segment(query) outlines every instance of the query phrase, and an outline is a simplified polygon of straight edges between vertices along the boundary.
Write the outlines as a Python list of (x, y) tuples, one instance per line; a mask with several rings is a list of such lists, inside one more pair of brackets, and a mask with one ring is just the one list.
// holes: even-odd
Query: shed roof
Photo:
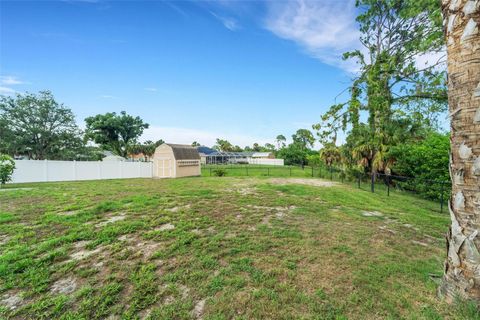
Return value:
[(176, 160), (187, 160), (200, 159), (200, 156), (196, 148), (193, 147), (189, 145), (176, 144), (166, 143), (166, 145), (170, 146), (172, 149)]

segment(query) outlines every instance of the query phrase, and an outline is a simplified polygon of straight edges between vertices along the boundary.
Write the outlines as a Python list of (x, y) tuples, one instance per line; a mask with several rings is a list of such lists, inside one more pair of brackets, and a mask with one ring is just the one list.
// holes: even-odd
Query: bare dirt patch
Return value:
[(246, 207), (253, 209), (260, 212), (265, 215), (262, 218), (262, 222), (260, 223), (270, 226), (270, 221), (272, 218), (276, 218), (280, 220), (288, 216), (289, 213), (297, 208), (297, 207), (292, 205), (284, 207), (280, 206), (271, 207), (267, 206), (247, 205)]
[(232, 191), (237, 192), (242, 195), (249, 195), (257, 193), (256, 188), (252, 187), (244, 187), (242, 188), (236, 189), (232, 189)]
[(378, 211), (362, 211), (362, 213), (361, 214), (366, 217), (382, 217), (383, 215), (384, 214)]
[(78, 213), (78, 211), (76, 210), (71, 210), (73, 211), (68, 211), (60, 212), (56, 213), (62, 216), (72, 216)]
[(229, 232), (225, 234), (225, 239), (231, 239), (236, 237), (236, 234), (232, 232)]
[(189, 204), (181, 206), (177, 206), (170, 208), (165, 209), (166, 211), (173, 212), (177, 212), (183, 209), (188, 209), (192, 206)]
[(71, 278), (67, 278), (65, 279), (61, 279), (57, 281), (53, 284), (51, 288), (51, 292), (55, 294), (69, 294), (73, 292), (74, 292), (77, 287), (77, 284), (75, 279)]
[(31, 190), (34, 188), (0, 188), (0, 192), (14, 191), (25, 190)]
[(10, 239), (10, 237), (6, 235), (0, 235), (0, 245), (3, 245), (7, 243)]
[(283, 212), (278, 212), (274, 215), (278, 218), (281, 219), (285, 216), (285, 213)]
[(21, 306), (24, 299), (18, 293), (16, 294), (7, 294), (3, 295), (0, 301), (0, 305), (4, 306), (9, 309), (12, 310), (13, 310)]
[(271, 226), (270, 221), (270, 216), (266, 216), (262, 218), (262, 222), (261, 223), (266, 225)]
[(170, 223), (165, 223), (167, 224), (163, 224), (156, 228), (155, 227), (155, 231), (166, 231), (175, 229), (175, 226), (174, 225)]
[(279, 206), (272, 207), (268, 206), (247, 205), (246, 207), (261, 211), (274, 212), (288, 212), (293, 210), (297, 208), (297, 207), (292, 205), (290, 206), (285, 207)]
[(300, 184), (313, 186), (326, 187), (330, 187), (338, 185), (338, 183), (330, 181), (318, 179), (296, 178), (273, 178), (267, 180), (269, 183), (281, 185), (292, 184)]
[(216, 230), (214, 226), (210, 226), (210, 227), (206, 229), (209, 234), (217, 233), (216, 232)]
[(82, 260), (86, 258), (97, 254), (101, 252), (103, 248), (99, 247), (93, 250), (89, 250), (85, 248), (86, 246), (90, 241), (80, 241), (74, 244), (75, 251), (70, 255), (70, 260), (65, 261), (68, 262), (78, 260)]
[(192, 312), (195, 319), (202, 319), (202, 315), (203, 316), (206, 299), (205, 299), (198, 301), (195, 306), (193, 312)]
[(396, 234), (396, 231), (391, 229), (389, 229), (386, 225), (384, 226), (379, 226), (379, 229), (390, 233), (392, 234)]
[(101, 223), (96, 224), (97, 227), (101, 227), (111, 223), (115, 223), (115, 222), (123, 220), (126, 218), (126, 214), (124, 213), (122, 213), (118, 215), (111, 216), (108, 220), (100, 222)]
[(411, 224), (406, 223), (402, 225), (405, 226), (403, 227), (410, 229), (412, 229), (416, 231), (419, 231), (419, 228), (415, 227)]
[(143, 241), (138, 235), (132, 234), (134, 235), (123, 235), (118, 238), (119, 240), (127, 242), (126, 249), (133, 251), (135, 256), (140, 255), (144, 257), (147, 261), (154, 253), (156, 253), (161, 246), (161, 243), (153, 241)]
[(181, 295), (183, 299), (189, 298), (188, 297), (190, 292), (190, 288), (184, 285), (179, 285), (178, 287)]
[(430, 244), (421, 241), (413, 240), (412, 239), (412, 243), (418, 245), (425, 247), (428, 247), (429, 245)]

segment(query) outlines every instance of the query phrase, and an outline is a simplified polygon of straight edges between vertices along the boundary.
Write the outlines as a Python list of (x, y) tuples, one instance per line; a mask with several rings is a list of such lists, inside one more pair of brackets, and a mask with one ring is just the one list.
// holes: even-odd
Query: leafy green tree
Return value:
[(310, 166), (315, 167), (319, 167), (323, 162), (321, 158), (319, 153), (317, 153), (313, 154), (307, 155), (307, 164)]
[(314, 141), (315, 143), (315, 138), (310, 130), (306, 129), (299, 129), (292, 136), (293, 143), (294, 143), (298, 144), (301, 148), (306, 149), (310, 147), (313, 147)]
[(284, 135), (280, 134), (281, 135), (277, 135), (276, 140), (277, 146), (277, 150), (279, 150), (283, 147), (285, 146), (286, 141), (286, 137)]
[(12, 175), (15, 168), (15, 163), (13, 159), (13, 158), (8, 155), (2, 154), (0, 154), (0, 186), (5, 184), (6, 182), (11, 181)]
[(0, 152), (12, 155), (25, 155), (32, 159), (55, 159), (59, 160), (66, 159), (76, 159), (82, 156), (85, 146), (81, 138), (81, 132), (77, 126), (73, 112), (62, 104), (57, 102), (49, 91), (42, 91), (37, 94), (18, 94), (14, 97), (0, 97)]
[(278, 151), (277, 156), (278, 158), (283, 159), (284, 159), (284, 163), (287, 165), (303, 165), (306, 163), (307, 159), (307, 155), (308, 155), (306, 151), (300, 144), (292, 143), (285, 147), (284, 147)]
[[(440, 12), (436, 0), (415, 1), (411, 0), (358, 0), (359, 14), (357, 18), (361, 33), (360, 41), (365, 48), (344, 54), (344, 59), (355, 59), (359, 68), (358, 76), (354, 79), (350, 88), (350, 100), (333, 106), (322, 116), (321, 123), (314, 126), (319, 132), (320, 139), (324, 144), (330, 142), (335, 143), (338, 130), (347, 131), (350, 138), (349, 145), (353, 158), (358, 158), (359, 163), (367, 170), (372, 172), (383, 171), (389, 167), (388, 150), (403, 138), (414, 139), (420, 128), (434, 126), (438, 113), (446, 109), (446, 99), (445, 74), (439, 66), (443, 61), (442, 59), (425, 67), (417, 65), (416, 58), (422, 54), (441, 51), (443, 47)], [(362, 123), (360, 117), (362, 112), (367, 115), (366, 124)]]
[(216, 138), (216, 143), (213, 148), (219, 151), (226, 152), (232, 152), (234, 149), (234, 147), (228, 140)]
[(265, 151), (269, 152), (273, 152), (275, 151), (275, 147), (274, 145), (270, 143), (266, 143), (263, 148)]
[[(440, 185), (432, 183), (431, 181), (450, 181), (448, 168), (449, 164), (450, 136), (447, 134), (432, 132), (423, 140), (410, 142), (391, 147), (388, 153), (389, 157), (395, 160), (391, 170), (394, 175), (406, 176), (414, 179), (407, 182), (404, 184), (428, 197), (440, 199)], [(444, 187), (446, 192), (450, 187), (449, 185)]]
[(299, 164), (303, 167), (306, 163), (309, 148), (313, 147), (315, 139), (311, 131), (306, 129), (299, 129), (292, 136), (293, 143), (289, 147), (290, 149), (295, 150), (295, 154), (297, 153), (297, 149), (301, 151), (301, 160)]
[(194, 147), (198, 147), (202, 145), (196, 141), (195, 141), (193, 142), (192, 142), (191, 146)]
[(252, 150), (256, 152), (261, 152), (262, 150), (261, 144), (260, 146), (258, 143), (254, 143), (252, 146)]
[(124, 110), (120, 114), (112, 113), (101, 114), (91, 117), (85, 118), (86, 126), (85, 138), (94, 142), (105, 150), (108, 150), (122, 157), (127, 157), (130, 149), (135, 145), (145, 129), (146, 129), (150, 126), (139, 117), (135, 117), (128, 115)]

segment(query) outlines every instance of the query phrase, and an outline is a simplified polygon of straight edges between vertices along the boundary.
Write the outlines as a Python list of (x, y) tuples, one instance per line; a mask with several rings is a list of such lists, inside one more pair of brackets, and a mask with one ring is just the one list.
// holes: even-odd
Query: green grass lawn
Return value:
[[(202, 176), (208, 177), (209, 176), (215, 176), (214, 171), (218, 169), (222, 169), (226, 171), (227, 176), (255, 176), (260, 177), (265, 176), (294, 177), (312, 177), (312, 168), (305, 166), (303, 169), (298, 166), (283, 166), (261, 165), (207, 165), (202, 167)], [(317, 176), (321, 173), (316, 167), (313, 171), (313, 176)], [(327, 169), (321, 168), (323, 174), (327, 174)]]
[(436, 298), (436, 279), (441, 275), (445, 249), (443, 236), (449, 224), (448, 215), (438, 213), (438, 204), (404, 194), (372, 194), (348, 185), (316, 186), (318, 179), (247, 177), (200, 177), (168, 180), (141, 179), (11, 185), (0, 193), (0, 317), (19, 319), (142, 319), (391, 319), (471, 319), (478, 315), (471, 305), (450, 306)]

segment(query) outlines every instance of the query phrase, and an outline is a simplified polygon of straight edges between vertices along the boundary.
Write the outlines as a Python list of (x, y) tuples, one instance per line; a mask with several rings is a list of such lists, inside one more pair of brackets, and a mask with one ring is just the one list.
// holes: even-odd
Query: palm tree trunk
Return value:
[(447, 46), (448, 62), (448, 98), (451, 121), (451, 154), (450, 173), (452, 180), (452, 194), (449, 205), (451, 224), (447, 237), (447, 256), (442, 284), (439, 289), (439, 293), (449, 301), (453, 300), (457, 295), (462, 298), (480, 301), (480, 243), (480, 210), (480, 32), (480, 0), (442, 0), (442, 8)]

